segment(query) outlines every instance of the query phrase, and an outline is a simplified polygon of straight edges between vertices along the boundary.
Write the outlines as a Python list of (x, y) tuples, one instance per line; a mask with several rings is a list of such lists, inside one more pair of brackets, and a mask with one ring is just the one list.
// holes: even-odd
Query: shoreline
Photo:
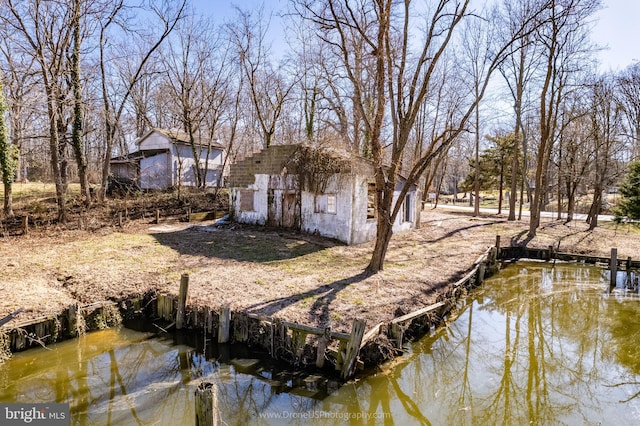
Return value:
[[(57, 316), (71, 306), (89, 305), (107, 301), (119, 306), (149, 294), (177, 294), (181, 274), (188, 273), (191, 278), (188, 307), (217, 310), (225, 306), (254, 318), (270, 318), (350, 336), (355, 319), (365, 322), (363, 334), (375, 327), (439, 302), (448, 296), (456, 283), (470, 272), (479, 256), (495, 243), (496, 235), (501, 235), (503, 246), (518, 246), (524, 235), (526, 222), (507, 222), (505, 218), (492, 215), (475, 218), (465, 214), (426, 210), (422, 214), (422, 227), (416, 231), (393, 235), (384, 271), (373, 276), (363, 275), (372, 243), (355, 246), (345, 246), (337, 242), (285, 231), (228, 224), (221, 228), (213, 228), (208, 224), (152, 224), (141, 222), (131, 223), (121, 232), (111, 232), (98, 235), (86, 232), (61, 231), (56, 235), (42, 236), (32, 231), (28, 236), (0, 239), (0, 254), (5, 256), (8, 271), (0, 287), (5, 296), (0, 304), (0, 318), (23, 306), (26, 311), (0, 330), (6, 330), (21, 322), (41, 316)], [(640, 250), (640, 238), (635, 231), (599, 229), (589, 232), (582, 223), (543, 222), (539, 235), (526, 245), (530, 248), (560, 247), (556, 251), (606, 257), (613, 243), (618, 243), (618, 259), (627, 259)], [(35, 253), (26, 249), (35, 245), (40, 251)], [(56, 258), (66, 258), (67, 262), (56, 263)]]

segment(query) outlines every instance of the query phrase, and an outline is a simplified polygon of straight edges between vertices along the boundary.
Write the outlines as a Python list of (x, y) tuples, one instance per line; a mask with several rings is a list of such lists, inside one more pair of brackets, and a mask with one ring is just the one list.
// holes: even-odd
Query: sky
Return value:
[[(600, 71), (620, 71), (632, 63), (640, 60), (640, 1), (636, 0), (602, 0), (603, 8), (596, 14), (592, 36), (592, 41), (605, 48), (596, 54), (601, 62)], [(234, 4), (244, 9), (259, 8), (262, 4), (267, 15), (270, 10), (285, 9), (288, 0), (191, 0), (197, 11), (213, 16), (219, 22), (232, 18), (234, 14)], [(276, 16), (271, 20), (271, 25), (278, 25), (280, 20)]]
[(609, 49), (599, 52), (598, 56), (601, 62), (601, 71), (620, 71), (632, 63), (640, 60), (640, 26), (638, 22), (640, 18), (640, 1), (634, 0), (603, 0), (604, 8), (596, 15), (597, 21), (592, 34), (593, 41), (603, 46), (608, 46)]

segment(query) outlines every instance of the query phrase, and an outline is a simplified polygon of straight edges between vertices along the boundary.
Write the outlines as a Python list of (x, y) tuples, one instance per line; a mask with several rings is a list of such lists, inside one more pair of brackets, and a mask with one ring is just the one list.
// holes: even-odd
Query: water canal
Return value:
[(621, 272), (618, 287), (611, 290), (607, 271), (591, 266), (561, 264), (515, 263), (488, 280), (463, 303), (445, 327), (409, 346), (406, 354), (372, 374), (338, 388), (334, 381), (295, 374), (267, 360), (247, 361), (255, 356), (230, 346), (202, 348), (202, 342), (183, 342), (121, 327), (89, 334), (77, 340), (17, 354), (0, 368), (0, 402), (70, 402), (73, 424), (154, 425), (194, 424), (194, 389), (200, 377), (215, 382), (216, 402), (222, 424), (392, 424), (477, 425), (640, 424), (640, 301), (634, 276), (629, 279)]

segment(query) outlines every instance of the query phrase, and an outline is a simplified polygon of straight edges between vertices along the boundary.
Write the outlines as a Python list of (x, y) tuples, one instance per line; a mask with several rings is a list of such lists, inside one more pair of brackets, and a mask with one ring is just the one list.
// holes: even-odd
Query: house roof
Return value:
[[(191, 144), (189, 135), (186, 132), (170, 129), (153, 128), (144, 135), (139, 138), (135, 143), (138, 145), (153, 133), (157, 132), (169, 138), (173, 143), (180, 144), (189, 145)], [(225, 147), (219, 143), (207, 138), (201, 138), (194, 134), (194, 140), (195, 144), (204, 147), (209, 147), (223, 150)]]

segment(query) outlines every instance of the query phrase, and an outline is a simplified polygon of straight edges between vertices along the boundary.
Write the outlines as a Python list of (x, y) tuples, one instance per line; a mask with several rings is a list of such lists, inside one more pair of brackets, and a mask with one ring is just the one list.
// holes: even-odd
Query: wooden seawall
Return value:
[(157, 329), (164, 332), (173, 327), (179, 330), (191, 330), (203, 333), (208, 340), (220, 343), (235, 342), (261, 349), (272, 358), (284, 361), (298, 369), (319, 369), (346, 380), (352, 378), (359, 369), (377, 365), (403, 352), (403, 347), (408, 341), (420, 337), (439, 326), (469, 290), (481, 284), (485, 278), (500, 269), (502, 263), (520, 259), (549, 261), (557, 260), (609, 265), (612, 270), (640, 268), (640, 261), (617, 259), (617, 252), (613, 248), (611, 258), (557, 252), (551, 247), (544, 249), (521, 247), (501, 247), (499, 235), (495, 244), (482, 254), (460, 280), (448, 286), (448, 290), (433, 304), (368, 328), (364, 321), (356, 318), (352, 322), (351, 332), (347, 333), (307, 325), (230, 309), (226, 306), (214, 307), (188, 304), (189, 275), (182, 276), (177, 294), (154, 293), (121, 302), (105, 302), (86, 305), (72, 305), (59, 315), (24, 321), (13, 321), (0, 327), (0, 355), (75, 337), (85, 332), (108, 327), (120, 323), (123, 318), (146, 318), (158, 322)]

